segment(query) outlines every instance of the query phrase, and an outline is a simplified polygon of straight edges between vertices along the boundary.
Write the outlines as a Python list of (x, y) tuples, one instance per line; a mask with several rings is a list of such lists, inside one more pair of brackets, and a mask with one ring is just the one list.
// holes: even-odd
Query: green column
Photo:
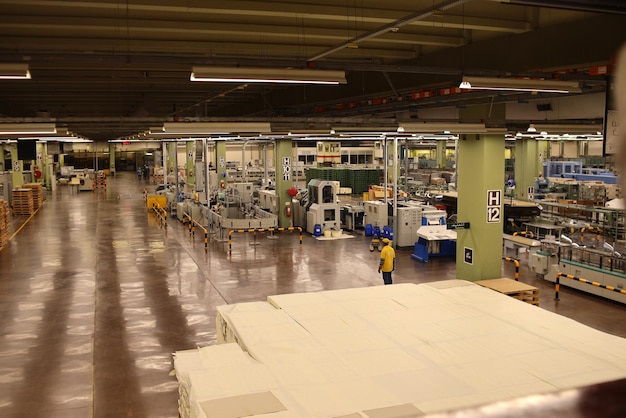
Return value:
[(12, 142), (9, 146), (10, 156), (11, 154), (12, 167), (8, 167), (6, 168), (12, 171), (12, 182), (14, 188), (20, 188), (23, 184), (23, 161), (19, 160), (18, 159), (17, 144)]
[(526, 138), (516, 141), (515, 152), (515, 164), (514, 168), (516, 185), (514, 196), (520, 199), (529, 199), (529, 194), (534, 186), (535, 179), (539, 173), (543, 171), (542, 162), (539, 155), (541, 148), (539, 142), (532, 138)]
[(292, 222), (291, 218), (286, 216), (285, 205), (287, 203), (291, 204), (291, 199), (286, 190), (293, 186), (292, 171), (293, 162), (292, 147), (292, 141), (289, 139), (280, 139), (276, 141), (274, 162), (276, 179), (276, 191), (278, 206), (279, 227), (290, 227)]
[[(457, 229), (457, 245), (456, 268), (457, 278), (472, 281), (497, 278), (501, 277), (503, 228), (503, 207), (502, 203), (504, 192), (504, 157), (505, 139), (504, 134), (463, 134), (458, 142), (457, 180), (458, 196), (458, 222), (470, 222), (470, 229)], [(505, 106), (476, 106), (461, 110), (461, 118), (467, 120), (479, 120), (487, 118), (505, 119)]]
[(186, 155), (185, 160), (185, 165), (186, 177), (187, 179), (186, 184), (190, 186), (188, 190), (190, 191), (195, 190), (195, 180), (197, 173), (194, 173), (195, 169), (194, 165), (196, 152), (196, 141), (187, 141), (185, 144)]
[[(387, 162), (386, 160), (387, 168), (387, 173), (388, 187), (391, 188), (394, 180), (398, 178), (400, 173), (400, 164), (394, 164), (394, 141), (392, 137), (387, 140)], [(399, 150), (398, 153), (399, 156)]]
[[(33, 178), (33, 182), (40, 182), (45, 184), (45, 157), (46, 153), (45, 149), (46, 149), (45, 143), (36, 143), (36, 160), (33, 167), (31, 167), (31, 170)], [(35, 171), (39, 171), (41, 174), (40, 180), (35, 177)], [(37, 169), (34, 169), (36, 165)]]
[(436, 163), (438, 168), (445, 168), (446, 166), (446, 141), (444, 140), (440, 140), (436, 142)]
[[(176, 142), (167, 142), (167, 164), (165, 172), (166, 179), (172, 174), (176, 174), (176, 157), (177, 147)], [(165, 179), (165, 183), (168, 183), (168, 180)]]
[(224, 140), (220, 141), (217, 141), (215, 147), (215, 151), (216, 163), (215, 161), (216, 170), (219, 182), (226, 181), (226, 144)]
[[(467, 135), (459, 141), (458, 172), (458, 222), (470, 222), (470, 229), (457, 230), (457, 278), (474, 281), (501, 277), (503, 218), (502, 210), (504, 163), (504, 135)], [(471, 260), (465, 258), (471, 253)]]
[(116, 146), (114, 143), (110, 143), (109, 146), (109, 163), (110, 175), (114, 176), (115, 174), (116, 169), (115, 165), (116, 157)]

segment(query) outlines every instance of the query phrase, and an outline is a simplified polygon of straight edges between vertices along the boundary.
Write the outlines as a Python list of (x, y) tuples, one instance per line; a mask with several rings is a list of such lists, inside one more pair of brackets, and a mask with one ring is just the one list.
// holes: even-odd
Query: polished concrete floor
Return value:
[[(283, 233), (275, 239), (260, 238), (256, 246), (249, 234), (235, 234), (230, 257), (227, 243), (212, 240), (206, 252), (200, 233), (192, 237), (176, 219), (170, 219), (168, 228), (160, 228), (153, 215), (146, 211), (142, 189), (154, 190), (155, 185), (139, 181), (133, 173), (121, 173), (108, 179), (107, 189), (78, 193), (60, 186), (32, 218), (14, 218), (15, 235), (0, 253), (0, 416), (7, 418), (38, 417), (177, 417), (177, 381), (172, 375), (172, 352), (215, 343), (215, 306), (263, 299), (273, 294), (383, 285), (377, 270), (379, 252), (369, 252), (369, 239), (362, 236), (321, 242), (305, 233), (303, 245), (298, 245), (298, 234)], [(555, 302), (553, 286), (522, 267), (519, 280), (540, 288), (540, 309), (554, 311), (601, 330), (626, 338), (626, 306), (564, 288), (559, 302)], [(456, 278), (454, 260), (436, 258), (426, 265), (411, 258), (412, 249), (398, 250), (394, 283), (419, 283)], [(502, 276), (514, 278), (514, 264), (503, 261)]]

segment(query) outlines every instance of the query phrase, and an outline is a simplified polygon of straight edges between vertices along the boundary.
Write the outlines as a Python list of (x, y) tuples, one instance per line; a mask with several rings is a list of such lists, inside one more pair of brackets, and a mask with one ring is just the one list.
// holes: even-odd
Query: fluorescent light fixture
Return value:
[(460, 85), (461, 88), (481, 90), (519, 91), (532, 92), (569, 93), (579, 93), (582, 91), (580, 85), (577, 81), (567, 81), (539, 79), (521, 78), (476, 77), (472, 76), (464, 76)]
[(25, 63), (0, 63), (0, 79), (31, 79), (31, 75), (29, 71), (29, 66)]
[(271, 125), (267, 122), (179, 122), (167, 122), (163, 124), (162, 132), (153, 132), (151, 127), (150, 135), (157, 134), (161, 136), (174, 135), (208, 135), (238, 133), (271, 133)]
[(280, 68), (238, 67), (225, 67), (212, 66), (208, 67), (193, 67), (190, 79), (192, 81), (221, 82), (254, 83), (320, 84), (346, 84), (345, 72), (336, 70), (324, 70)]
[(54, 123), (0, 123), (0, 135), (9, 135), (13, 136), (18, 135), (46, 134), (56, 134), (57, 132), (56, 127)]
[(486, 128), (485, 124), (450, 122), (404, 122), (400, 125), (404, 128), (404, 132), (421, 133), (441, 133), (464, 134), (497, 133), (505, 133), (507, 132), (503, 129)]
[(535, 124), (535, 128), (541, 132), (544, 132), (550, 134), (578, 134), (597, 135), (597, 132), (602, 131), (602, 126), (595, 124)]

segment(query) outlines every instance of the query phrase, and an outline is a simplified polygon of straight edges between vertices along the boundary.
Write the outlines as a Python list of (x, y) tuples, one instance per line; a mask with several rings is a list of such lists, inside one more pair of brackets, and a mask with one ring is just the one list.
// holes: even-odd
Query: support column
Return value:
[[(165, 171), (166, 179), (165, 184), (169, 183), (169, 179), (171, 175), (176, 175), (177, 173), (176, 161), (177, 157), (176, 158), (177, 148), (177, 142), (173, 141), (167, 143), (167, 151), (168, 155), (167, 162), (167, 166)], [(178, 177), (174, 177), (175, 179)]]
[(226, 182), (226, 142), (222, 140), (220, 141), (216, 141), (215, 148), (216, 167), (218, 182), (220, 185), (222, 181)]
[[(45, 180), (46, 174), (45, 165), (46, 161), (45, 159), (46, 151), (47, 147), (45, 143), (36, 143), (36, 161), (33, 167), (31, 167), (31, 170), (33, 178), (33, 182), (39, 182), (45, 184)], [(40, 179), (36, 179), (35, 172), (38, 171), (42, 174), (41, 175)], [(34, 169), (36, 165), (37, 169)]]
[(23, 161), (19, 160), (18, 159), (17, 143), (10, 143), (9, 146), (10, 156), (11, 154), (12, 167), (8, 168), (12, 171), (12, 182), (14, 188), (18, 188), (22, 186), (24, 182), (23, 181)]
[(196, 182), (195, 178), (198, 173), (195, 173), (195, 163), (196, 141), (187, 141), (185, 144), (186, 153), (185, 166), (185, 170), (187, 190), (190, 192), (194, 191)]
[(115, 143), (110, 143), (109, 146), (109, 166), (110, 174), (111, 176), (115, 176), (116, 168), (115, 164), (116, 158), (116, 147)]
[(290, 227), (292, 223), (291, 217), (287, 217), (285, 208), (286, 204), (291, 204), (291, 198), (286, 191), (293, 186), (292, 173), (291, 168), (293, 164), (292, 147), (292, 141), (289, 139), (278, 139), (275, 145), (275, 155), (274, 162), (275, 166), (276, 186), (275, 188), (277, 197), (279, 227)]
[[(501, 277), (503, 228), (502, 202), (504, 191), (504, 155), (505, 141), (504, 134), (469, 134), (460, 137), (458, 151), (457, 183), (458, 191), (458, 222), (470, 222), (470, 229), (457, 229), (457, 244), (456, 267), (457, 278), (472, 281)], [(504, 119), (505, 106), (477, 106), (465, 109), (461, 114), (462, 118), (468, 120), (478, 120), (487, 118)]]
[(529, 199), (529, 195), (532, 195), (534, 187), (535, 179), (539, 173), (543, 171), (542, 162), (539, 157), (540, 151), (539, 142), (532, 138), (526, 138), (516, 141), (514, 169), (515, 175), (515, 190), (514, 197), (521, 199)]
[(445, 168), (446, 166), (446, 147), (447, 141), (445, 140), (440, 140), (436, 142), (436, 160), (437, 168)]

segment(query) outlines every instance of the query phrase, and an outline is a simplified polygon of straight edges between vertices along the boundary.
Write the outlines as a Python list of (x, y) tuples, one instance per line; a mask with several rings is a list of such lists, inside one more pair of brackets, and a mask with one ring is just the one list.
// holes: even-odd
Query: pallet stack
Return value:
[(32, 189), (28, 188), (17, 188), (12, 191), (12, 200), (13, 214), (17, 216), (18, 215), (30, 215), (34, 213), (34, 208), (33, 193)]
[(43, 204), (44, 199), (43, 196), (43, 185), (40, 183), (25, 183), (22, 188), (27, 188), (32, 190), (33, 195), (33, 199), (34, 209), (35, 210), (39, 209)]
[(0, 248), (5, 246), (8, 243), (10, 235), (10, 211), (8, 203), (4, 200), (0, 198)]
[(96, 180), (94, 184), (94, 189), (102, 189), (106, 190), (106, 175), (102, 172), (98, 172), (96, 176)]

